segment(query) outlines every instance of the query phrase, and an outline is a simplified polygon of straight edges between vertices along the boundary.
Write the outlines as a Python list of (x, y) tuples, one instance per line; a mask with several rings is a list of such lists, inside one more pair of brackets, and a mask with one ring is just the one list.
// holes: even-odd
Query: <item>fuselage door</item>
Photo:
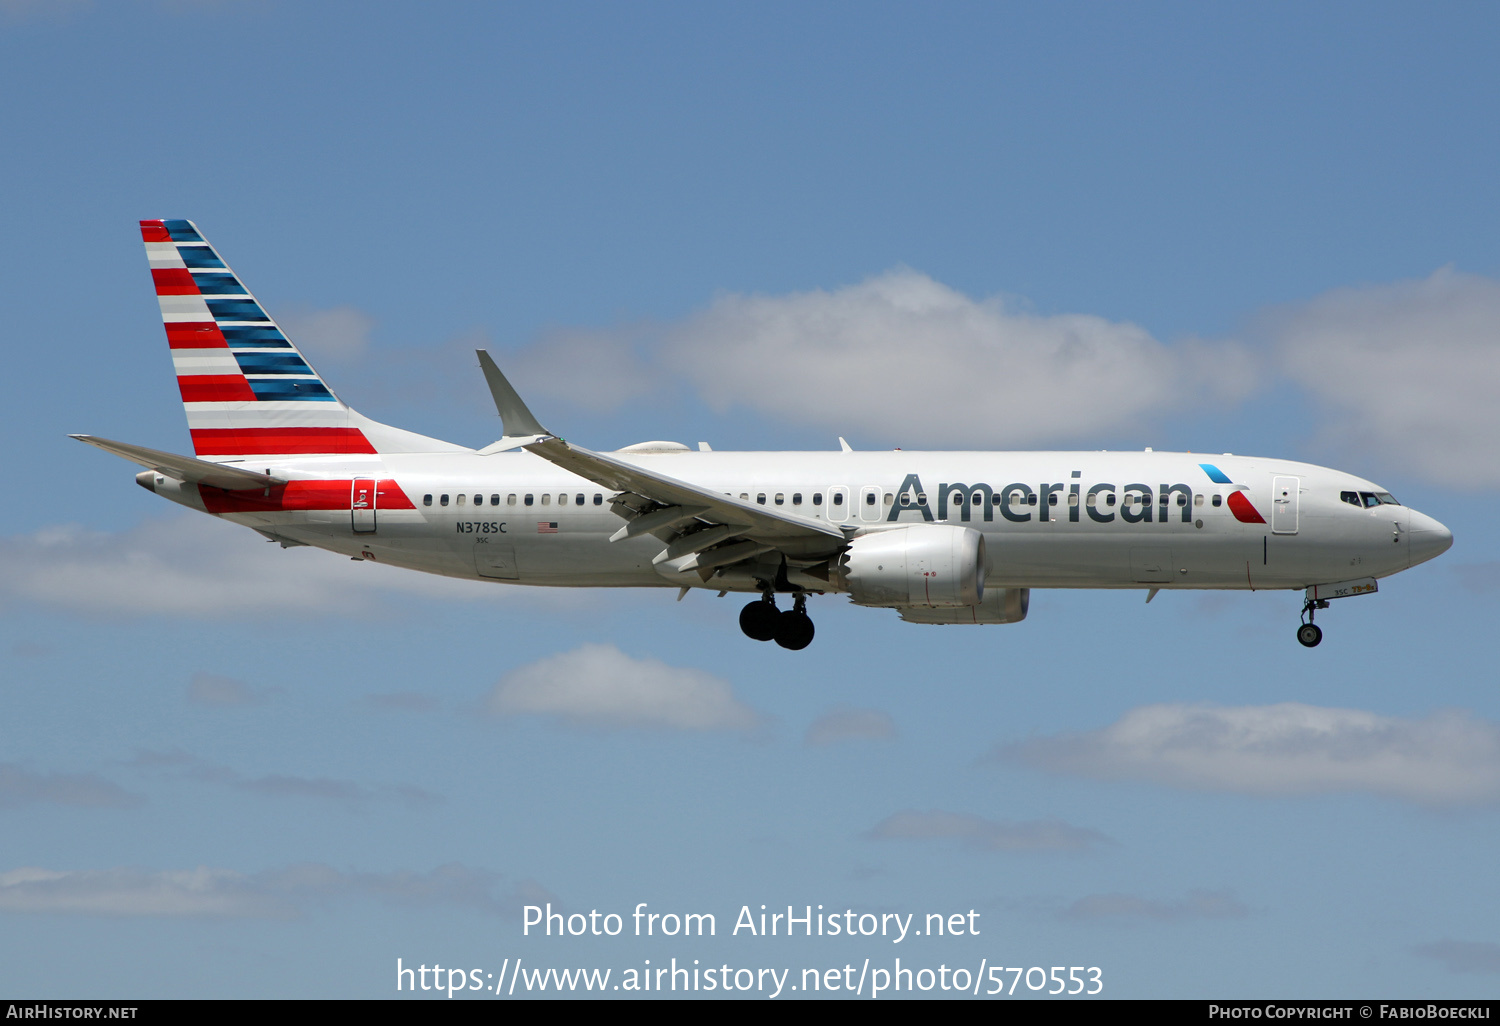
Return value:
[(356, 479), (352, 482), (351, 497), (351, 508), (352, 528), (355, 533), (370, 533), (376, 531), (377, 482), (373, 479)]
[(1276, 534), (1296, 534), (1298, 530), (1299, 500), (1300, 478), (1291, 476), (1278, 476), (1273, 479), (1272, 512), (1272, 532)]
[(881, 489), (875, 485), (861, 486), (858, 493), (859, 517), (862, 521), (874, 522), (882, 519), (883, 509), (881, 502)]

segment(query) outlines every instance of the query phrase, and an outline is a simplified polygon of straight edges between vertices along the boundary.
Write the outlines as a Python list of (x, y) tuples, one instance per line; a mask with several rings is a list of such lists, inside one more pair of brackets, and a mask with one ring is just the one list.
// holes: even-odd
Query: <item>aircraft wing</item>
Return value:
[(262, 489), (284, 483), (283, 479), (239, 468), (84, 434), (74, 434), (69, 436), (102, 449), (144, 467), (183, 481), (205, 484), (228, 490), (243, 490)]
[[(680, 509), (683, 520), (696, 519), (713, 524), (743, 528), (734, 534), (778, 548), (788, 545), (799, 549), (826, 548), (831, 552), (844, 542), (844, 532), (834, 525), (789, 514), (647, 470), (617, 458), (579, 447), (557, 437), (548, 437), (523, 447), (564, 469), (616, 491), (634, 493), (664, 507)], [(663, 509), (641, 515), (640, 520), (660, 513), (665, 518), (655, 522), (660, 526), (670, 526), (670, 513)], [(651, 527), (632, 532), (628, 523), (620, 538), (649, 531)]]

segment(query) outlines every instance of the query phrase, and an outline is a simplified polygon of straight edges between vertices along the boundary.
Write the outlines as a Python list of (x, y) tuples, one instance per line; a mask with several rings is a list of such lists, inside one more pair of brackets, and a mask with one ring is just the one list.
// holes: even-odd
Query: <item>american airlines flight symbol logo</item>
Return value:
[[(1239, 522), (1251, 524), (1266, 524), (1264, 519), (1246, 497), (1238, 488), (1228, 493), (1226, 501), (1231, 512)], [(1212, 481), (1219, 484), (1234, 485), (1229, 477), (1214, 465), (1205, 463), (1199, 465)]]

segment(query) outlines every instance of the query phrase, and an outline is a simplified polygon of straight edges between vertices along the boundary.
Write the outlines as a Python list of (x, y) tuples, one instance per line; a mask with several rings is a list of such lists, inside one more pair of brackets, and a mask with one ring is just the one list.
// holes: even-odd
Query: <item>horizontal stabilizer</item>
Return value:
[(178, 480), (209, 485), (228, 490), (262, 489), (285, 483), (282, 479), (248, 470), (213, 463), (199, 459), (83, 434), (72, 434), (71, 437)]

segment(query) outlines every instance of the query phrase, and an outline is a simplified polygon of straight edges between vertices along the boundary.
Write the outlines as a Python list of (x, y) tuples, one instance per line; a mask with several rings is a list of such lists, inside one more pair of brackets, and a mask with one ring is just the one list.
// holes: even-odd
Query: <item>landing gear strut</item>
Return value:
[(1321, 643), (1323, 632), (1313, 621), (1316, 610), (1328, 608), (1328, 601), (1308, 599), (1304, 604), (1302, 612), (1303, 622), (1297, 631), (1297, 640), (1305, 647), (1312, 648)]
[(806, 593), (797, 592), (792, 610), (777, 610), (772, 592), (768, 589), (761, 598), (747, 604), (740, 613), (740, 627), (747, 636), (758, 641), (774, 641), (782, 647), (791, 650), (805, 649), (813, 639), (815, 631), (813, 622), (806, 612)]

